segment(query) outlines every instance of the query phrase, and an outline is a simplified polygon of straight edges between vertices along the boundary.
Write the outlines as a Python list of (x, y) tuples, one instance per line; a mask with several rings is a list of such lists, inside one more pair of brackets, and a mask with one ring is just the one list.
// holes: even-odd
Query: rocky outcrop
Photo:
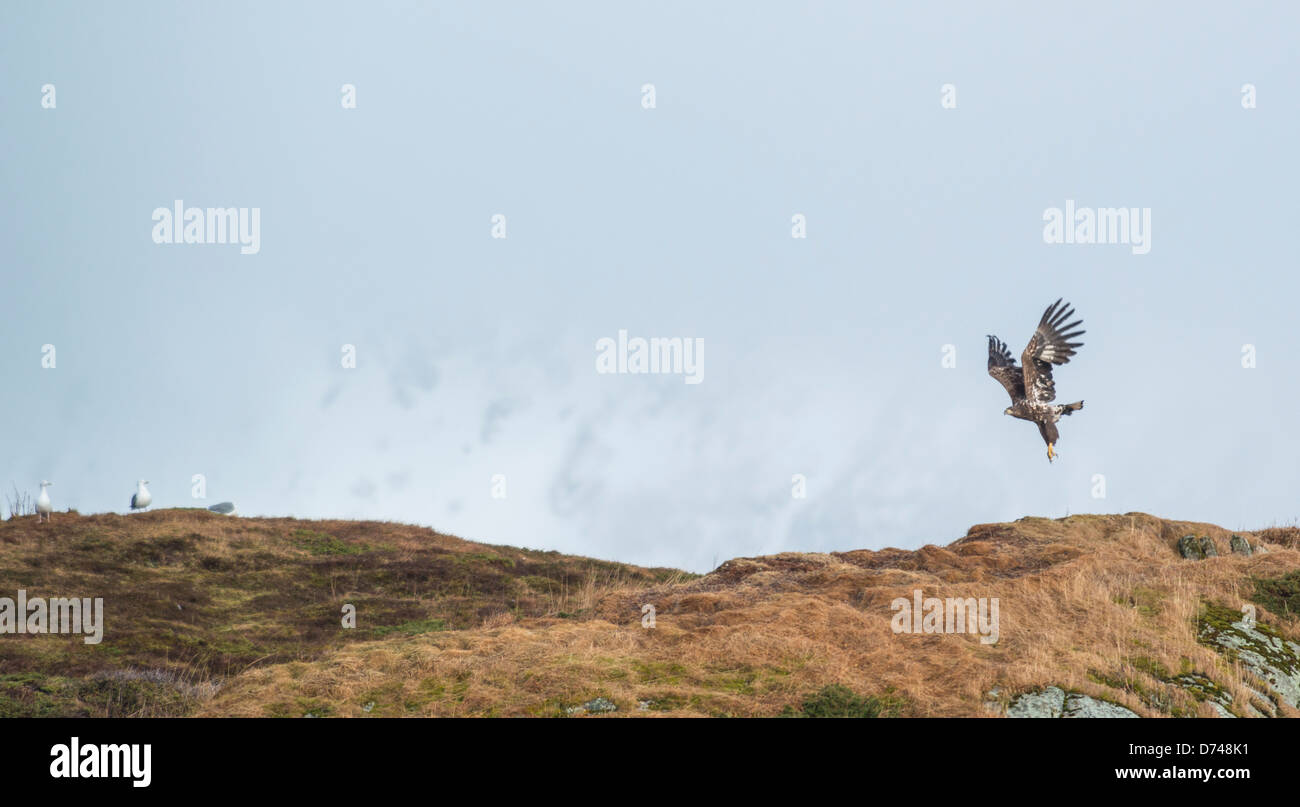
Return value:
[(1120, 705), (1107, 701), (1079, 694), (1069, 694), (1066, 699), (1062, 717), (1067, 718), (1138, 718), (1138, 714)]
[(1050, 686), (1038, 692), (1025, 693), (1013, 699), (1006, 709), (1006, 716), (1013, 718), (1059, 718), (1062, 714), (1067, 693), (1055, 686)]
[[(1005, 715), (1010, 718), (1137, 718), (1138, 714), (1120, 705), (1078, 693), (1068, 693), (1058, 687), (1050, 686), (1040, 691), (1021, 694), (1013, 699), (1006, 708)], [(989, 695), (996, 696), (996, 690)]]
[(1247, 540), (1241, 536), (1234, 534), (1230, 540), (1230, 549), (1235, 554), (1247, 556), (1251, 556), (1253, 552), (1251, 545)]
[(1217, 548), (1211, 538), (1207, 536), (1184, 535), (1177, 543), (1177, 550), (1183, 558), (1195, 560), (1203, 560), (1210, 557), (1218, 557)]
[(1197, 700), (1206, 703), (1221, 717), (1237, 717), (1229, 709), (1234, 700), (1232, 694), (1218, 685), (1208, 676), (1198, 672), (1186, 672), (1163, 679), (1167, 683), (1180, 687), (1189, 693)]
[[(1256, 622), (1253, 616), (1210, 602), (1205, 607), (1198, 621), (1198, 640), (1250, 672), (1246, 704), (1234, 711), (1234, 695), (1203, 672), (1187, 671), (1174, 674), (1152, 659), (1136, 658), (1128, 660), (1131, 666), (1165, 684), (1185, 691), (1220, 717), (1235, 718), (1241, 714), (1258, 717), (1276, 717), (1279, 713), (1279, 703), (1300, 709), (1300, 643), (1286, 639), (1269, 626)], [(1138, 717), (1132, 710), (1112, 702), (1051, 686), (1021, 694), (1007, 701), (994, 689), (985, 705), (992, 712), (1015, 718)], [(1144, 703), (1166, 714), (1188, 714), (1166, 697), (1157, 697), (1124, 681), (1102, 676), (1100, 682), (1131, 692), (1136, 691)], [(1186, 535), (1185, 541), (1200, 551), (1200, 540)]]
[(1276, 697), (1293, 707), (1300, 708), (1300, 644), (1281, 637), (1272, 628), (1227, 607), (1209, 604), (1200, 621), (1198, 636), (1200, 641), (1241, 664), (1268, 686), (1273, 696), (1261, 694), (1261, 704), (1251, 704), (1256, 711), (1273, 713), (1277, 710), (1268, 701)]

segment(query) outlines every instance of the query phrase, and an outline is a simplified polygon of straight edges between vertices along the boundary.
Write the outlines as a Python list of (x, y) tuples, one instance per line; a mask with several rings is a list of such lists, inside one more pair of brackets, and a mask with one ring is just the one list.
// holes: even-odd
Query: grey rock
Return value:
[(1179, 553), (1183, 558), (1195, 560), (1204, 560), (1205, 554), (1195, 535), (1185, 535), (1177, 542), (1177, 549)]
[(1007, 709), (1006, 714), (1008, 718), (1056, 718), (1061, 716), (1065, 705), (1066, 695), (1064, 691), (1054, 686), (1050, 686), (1039, 692), (1025, 693), (1014, 699)]
[(1248, 624), (1245, 619), (1221, 627), (1206, 619), (1202, 624), (1199, 638), (1202, 642), (1237, 660), (1270, 688), (1275, 695), (1294, 707), (1300, 708), (1300, 644), (1286, 640), (1259, 624)]
[(1069, 695), (1066, 699), (1062, 715), (1065, 718), (1138, 718), (1138, 714), (1122, 706), (1106, 701), (1075, 693)]
[(1209, 705), (1215, 710), (1219, 717), (1230, 718), (1236, 718), (1237, 716), (1215, 701), (1208, 701)]
[(1202, 553), (1205, 558), (1216, 557), (1218, 556), (1217, 548), (1211, 539), (1207, 536), (1202, 536), (1200, 539), (1200, 548)]
[(1235, 702), (1232, 694), (1218, 685), (1207, 675), (1197, 672), (1189, 672), (1173, 676), (1167, 679), (1161, 679), (1168, 683), (1184, 689), (1198, 701), (1206, 702), (1222, 716), (1237, 717), (1227, 709)]
[(1247, 540), (1241, 536), (1234, 534), (1230, 540), (1230, 548), (1233, 553), (1250, 557), (1253, 553), (1252, 548)]
[[(1132, 718), (1140, 716), (1123, 706), (1077, 693), (1067, 693), (1054, 685), (1037, 692), (1026, 693), (1014, 698), (1005, 711), (1008, 718)], [(992, 710), (996, 705), (994, 701), (986, 701), (986, 705)], [(996, 690), (988, 693), (989, 697), (996, 697)]]
[(611, 701), (603, 697), (598, 697), (578, 706), (570, 707), (566, 710), (569, 715), (580, 715), (586, 713), (599, 714), (617, 711), (617, 706)]

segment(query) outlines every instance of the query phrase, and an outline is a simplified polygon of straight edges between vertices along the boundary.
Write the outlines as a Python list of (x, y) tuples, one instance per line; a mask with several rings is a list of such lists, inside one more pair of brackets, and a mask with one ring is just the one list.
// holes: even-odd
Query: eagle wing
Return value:
[(1074, 309), (1058, 298), (1044, 313), (1021, 358), (1023, 369), (1023, 387), (1031, 404), (1041, 404), (1054, 401), (1055, 393), (1052, 366), (1066, 364), (1083, 342), (1070, 341), (1085, 333), (1083, 329), (1073, 330), (1082, 323), (1081, 319), (1065, 325), (1067, 319), (1074, 314)]
[(1019, 402), (1025, 398), (1025, 381), (1021, 368), (1016, 365), (1015, 361), (1005, 343), (1000, 340), (995, 336), (988, 335), (988, 373), (1004, 387), (1012, 399), (1013, 404)]

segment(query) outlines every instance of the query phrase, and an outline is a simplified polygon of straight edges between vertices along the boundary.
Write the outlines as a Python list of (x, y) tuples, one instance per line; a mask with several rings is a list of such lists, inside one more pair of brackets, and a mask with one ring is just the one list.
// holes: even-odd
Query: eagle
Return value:
[(1063, 405), (1053, 404), (1056, 395), (1052, 373), (1053, 365), (1062, 365), (1068, 362), (1082, 342), (1071, 341), (1086, 332), (1074, 329), (1083, 323), (1081, 319), (1065, 324), (1075, 310), (1059, 299), (1046, 309), (1021, 357), (1023, 367), (1017, 366), (1005, 342), (992, 335), (988, 335), (988, 373), (1006, 389), (1013, 404), (1003, 414), (1035, 422), (1046, 444), (1049, 463), (1055, 458), (1054, 446), (1060, 437), (1056, 425), (1060, 418), (1083, 408), (1083, 400)]

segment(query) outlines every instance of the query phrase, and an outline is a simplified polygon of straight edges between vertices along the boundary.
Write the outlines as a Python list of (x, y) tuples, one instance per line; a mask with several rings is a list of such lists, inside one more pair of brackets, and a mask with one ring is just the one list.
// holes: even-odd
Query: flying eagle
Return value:
[(1062, 417), (1083, 408), (1083, 401), (1062, 405), (1053, 404), (1055, 393), (1052, 366), (1066, 364), (1083, 343), (1069, 341), (1084, 334), (1085, 330), (1072, 330), (1083, 323), (1081, 319), (1068, 324), (1064, 324), (1075, 311), (1060, 299), (1047, 308), (1021, 357), (1022, 367), (1017, 366), (1006, 344), (993, 335), (988, 336), (988, 373), (1006, 389), (1014, 405), (1004, 410), (1004, 414), (1035, 422), (1047, 446), (1049, 462), (1055, 458), (1054, 445), (1060, 437), (1055, 423)]

